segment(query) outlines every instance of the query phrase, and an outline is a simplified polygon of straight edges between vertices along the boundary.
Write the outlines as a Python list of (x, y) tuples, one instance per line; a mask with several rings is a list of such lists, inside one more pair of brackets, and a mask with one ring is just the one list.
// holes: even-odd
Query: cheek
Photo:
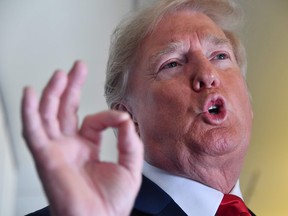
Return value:
[(250, 98), (250, 95), (246, 84), (244, 80), (242, 79), (241, 79), (234, 85), (230, 85), (233, 87), (235, 87), (230, 91), (233, 91), (234, 92), (232, 100), (234, 101), (234, 108), (239, 116), (242, 120), (247, 122), (247, 124), (250, 124), (251, 120), (252, 122), (253, 115)]
[[(168, 87), (162, 86), (164, 87), (151, 89), (149, 91), (145, 92), (142, 98), (139, 102), (139, 124), (142, 129), (142, 133), (149, 131), (149, 133), (154, 133), (157, 131), (158, 135), (165, 133), (165, 137), (169, 134), (178, 133), (176, 129), (180, 127), (184, 127), (178, 124), (181, 124), (183, 117), (187, 111), (189, 99), (184, 95), (186, 95), (181, 89)], [(171, 122), (175, 122), (172, 125)]]
[(146, 96), (146, 107), (152, 111), (158, 116), (162, 116), (163, 115), (167, 117), (168, 116), (172, 117), (172, 116), (176, 117), (178, 115), (185, 113), (189, 105), (188, 103), (189, 101), (188, 95), (185, 91), (184, 89), (176, 87), (172, 88), (173, 84), (168, 86), (162, 86), (164, 87), (154, 89), (154, 91), (150, 91)]

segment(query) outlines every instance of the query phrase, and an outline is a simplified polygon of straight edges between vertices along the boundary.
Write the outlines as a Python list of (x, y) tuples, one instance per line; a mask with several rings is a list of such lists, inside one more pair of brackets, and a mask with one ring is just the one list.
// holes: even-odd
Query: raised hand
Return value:
[[(23, 94), (22, 105), (22, 113), (23, 135), (34, 159), (37, 170), (50, 204), (52, 215), (70, 216), (89, 215), (113, 215), (117, 216), (128, 215), (132, 207), (141, 183), (141, 172), (143, 157), (143, 146), (136, 132), (128, 114), (114, 111), (107, 111), (86, 117), (81, 127), (78, 128), (77, 110), (79, 105), (81, 88), (85, 80), (87, 71), (83, 62), (77, 61), (67, 76), (63, 71), (56, 71), (44, 89), (39, 103), (34, 90), (30, 87), (26, 87)], [(101, 144), (101, 132), (108, 127), (118, 128), (118, 163), (101, 162), (99, 156)]]

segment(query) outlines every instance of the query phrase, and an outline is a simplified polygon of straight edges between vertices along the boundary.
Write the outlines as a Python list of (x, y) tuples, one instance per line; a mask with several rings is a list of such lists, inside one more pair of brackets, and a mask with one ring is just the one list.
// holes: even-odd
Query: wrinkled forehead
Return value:
[[(146, 36), (141, 42), (139, 46), (138, 52), (145, 53), (154, 48), (165, 46), (168, 44), (167, 51), (172, 50), (176, 47), (183, 46), (183, 41), (185, 38), (194, 40), (192, 39), (196, 36), (204, 43), (216, 45), (223, 44), (230, 44), (230, 40), (226, 36), (222, 29), (212, 20), (209, 17), (202, 13), (185, 10), (167, 14), (161, 18), (154, 27), (153, 31), (146, 35)], [(165, 50), (162, 52), (166, 52), (166, 48)]]
[[(204, 20), (208, 20), (210, 21), (210, 25), (212, 24), (216, 27), (222, 30), (221, 24), (217, 22), (218, 19), (218, 22), (221, 16), (219, 16), (217, 20), (216, 15), (208, 15), (207, 12), (203, 11), (199, 8), (195, 8), (192, 6), (190, 7), (186, 5), (186, 7), (180, 7), (168, 10), (165, 11), (157, 16), (155, 16), (153, 22), (152, 20), (147, 30), (147, 35), (151, 35), (152, 34), (160, 28), (158, 27), (160, 27), (168, 21), (166, 20), (170, 20), (174, 18), (179, 18), (176, 20), (180, 23), (184, 23), (187, 24), (182, 26), (189, 26), (193, 29), (193, 25), (201, 23)], [(193, 20), (193, 18), (187, 20), (186, 18), (180, 15), (190, 15), (191, 17), (196, 14), (200, 16), (197, 16), (196, 20)]]

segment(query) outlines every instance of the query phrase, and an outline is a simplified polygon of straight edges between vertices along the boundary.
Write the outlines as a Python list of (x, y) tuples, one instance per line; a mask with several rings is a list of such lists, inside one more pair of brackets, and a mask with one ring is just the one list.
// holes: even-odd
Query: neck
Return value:
[(166, 160), (163, 157), (161, 161), (159, 159), (151, 161), (146, 159), (150, 164), (173, 174), (197, 181), (208, 186), (217, 190), (225, 194), (230, 192), (233, 188), (239, 178), (243, 160), (238, 158), (232, 158), (230, 159), (226, 156), (208, 157), (210, 156), (202, 157), (192, 158), (190, 154), (186, 157), (182, 155), (181, 159), (182, 160), (178, 159), (173, 162), (171, 159)]

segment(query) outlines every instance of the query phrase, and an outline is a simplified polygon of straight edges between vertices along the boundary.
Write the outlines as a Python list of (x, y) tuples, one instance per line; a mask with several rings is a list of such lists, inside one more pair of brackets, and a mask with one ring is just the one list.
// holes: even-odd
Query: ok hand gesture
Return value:
[[(44, 89), (40, 100), (38, 100), (34, 91), (31, 87), (26, 87), (23, 94), (22, 105), (22, 113), (23, 135), (32, 155), (50, 205), (52, 214), (64, 216), (95, 215), (128, 215), (132, 207), (141, 182), (141, 172), (143, 157), (143, 145), (135, 131), (133, 123), (128, 114), (115, 111), (107, 111), (88, 116), (84, 120), (82, 126), (78, 128), (77, 110), (79, 105), (81, 88), (85, 80), (87, 72), (85, 65), (79, 61), (74, 64), (68, 75), (61, 71), (56, 71)], [(108, 126), (118, 129), (118, 163), (101, 162), (99, 156), (101, 144), (101, 134)]]

